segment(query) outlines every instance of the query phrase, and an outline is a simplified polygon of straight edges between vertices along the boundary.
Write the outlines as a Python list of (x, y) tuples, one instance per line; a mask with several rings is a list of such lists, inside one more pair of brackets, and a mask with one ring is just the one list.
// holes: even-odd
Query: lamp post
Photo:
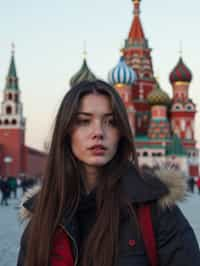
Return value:
[(9, 165), (12, 163), (13, 159), (11, 156), (5, 156), (4, 158), (5, 168), (5, 172), (6, 176), (9, 176)]

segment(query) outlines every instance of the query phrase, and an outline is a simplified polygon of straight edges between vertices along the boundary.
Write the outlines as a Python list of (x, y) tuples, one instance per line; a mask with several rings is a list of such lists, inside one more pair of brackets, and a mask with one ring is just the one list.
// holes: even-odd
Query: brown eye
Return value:
[(117, 127), (116, 122), (114, 118), (107, 118), (105, 122), (108, 126), (116, 127), (116, 125)]
[(85, 118), (77, 118), (76, 120), (76, 124), (79, 125), (84, 125), (82, 126), (87, 125), (90, 123), (90, 120)]
[(109, 120), (109, 124), (116, 127), (117, 126), (116, 122), (117, 121), (113, 118)]

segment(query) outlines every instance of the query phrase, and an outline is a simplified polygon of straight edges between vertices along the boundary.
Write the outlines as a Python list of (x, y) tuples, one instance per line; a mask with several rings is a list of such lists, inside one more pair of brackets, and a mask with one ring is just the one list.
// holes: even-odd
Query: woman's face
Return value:
[(117, 150), (118, 144), (120, 137), (119, 129), (116, 126), (112, 110), (110, 101), (108, 96), (103, 95), (99, 94), (88, 94), (82, 98), (80, 103), (80, 107), (76, 115), (75, 123), (74, 123), (71, 135), (71, 141), (72, 151), (75, 157), (81, 161), (86, 168), (89, 167), (95, 168), (95, 169), (103, 166), (111, 160), (114, 156)]

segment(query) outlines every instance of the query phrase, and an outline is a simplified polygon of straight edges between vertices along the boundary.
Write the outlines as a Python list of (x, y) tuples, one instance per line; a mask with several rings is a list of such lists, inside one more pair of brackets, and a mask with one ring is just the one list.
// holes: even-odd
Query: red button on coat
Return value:
[(129, 246), (133, 247), (134, 245), (135, 247), (136, 241), (135, 240), (129, 240)]

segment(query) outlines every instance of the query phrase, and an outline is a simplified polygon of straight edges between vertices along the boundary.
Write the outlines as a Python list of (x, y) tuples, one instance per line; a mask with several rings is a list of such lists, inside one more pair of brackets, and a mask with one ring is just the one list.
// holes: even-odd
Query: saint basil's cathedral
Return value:
[[(184, 62), (181, 56), (176, 65), (169, 75), (169, 79), (172, 89), (172, 98), (161, 88), (159, 81), (155, 79), (153, 70), (151, 54), (151, 49), (145, 36), (140, 18), (140, 6), (141, 0), (132, 0), (134, 7), (134, 15), (133, 20), (128, 37), (125, 41), (118, 64), (108, 73), (108, 81), (119, 93), (126, 107), (130, 123), (134, 136), (140, 165), (154, 166), (167, 163), (172, 163), (182, 169), (187, 176), (195, 178), (199, 176), (199, 155), (195, 138), (194, 129), (196, 110), (196, 105), (189, 96), (189, 87), (192, 80), (192, 74), (190, 70)], [(84, 59), (81, 69), (71, 78), (70, 83), (71, 87), (83, 80), (96, 80), (95, 76), (89, 68), (86, 59)]]
[[(145, 36), (140, 18), (140, 6), (141, 0), (132, 0), (134, 7), (134, 16), (128, 37), (125, 42), (119, 62), (108, 74), (108, 81), (119, 93), (126, 107), (131, 128), (134, 135), (135, 142), (140, 165), (147, 165), (151, 167), (163, 163), (172, 162), (183, 170), (187, 176), (195, 178), (199, 176), (199, 156), (195, 138), (194, 129), (196, 110), (196, 105), (189, 96), (189, 87), (192, 80), (192, 73), (180, 57), (177, 64), (171, 72), (169, 78), (172, 88), (172, 98), (161, 88), (159, 81), (155, 79), (153, 70), (151, 54), (151, 49)], [(23, 105), (21, 101), (21, 93), (19, 89), (18, 80), (15, 63), (14, 52), (12, 54), (1, 105), (0, 120), (0, 175), (8, 175), (17, 176), (21, 174), (32, 176), (38, 176), (42, 174), (47, 154), (25, 145), (25, 127), (26, 121), (23, 114)], [(85, 58), (79, 71), (71, 78), (70, 83), (71, 87), (84, 80), (96, 80), (95, 76), (89, 68)]]

